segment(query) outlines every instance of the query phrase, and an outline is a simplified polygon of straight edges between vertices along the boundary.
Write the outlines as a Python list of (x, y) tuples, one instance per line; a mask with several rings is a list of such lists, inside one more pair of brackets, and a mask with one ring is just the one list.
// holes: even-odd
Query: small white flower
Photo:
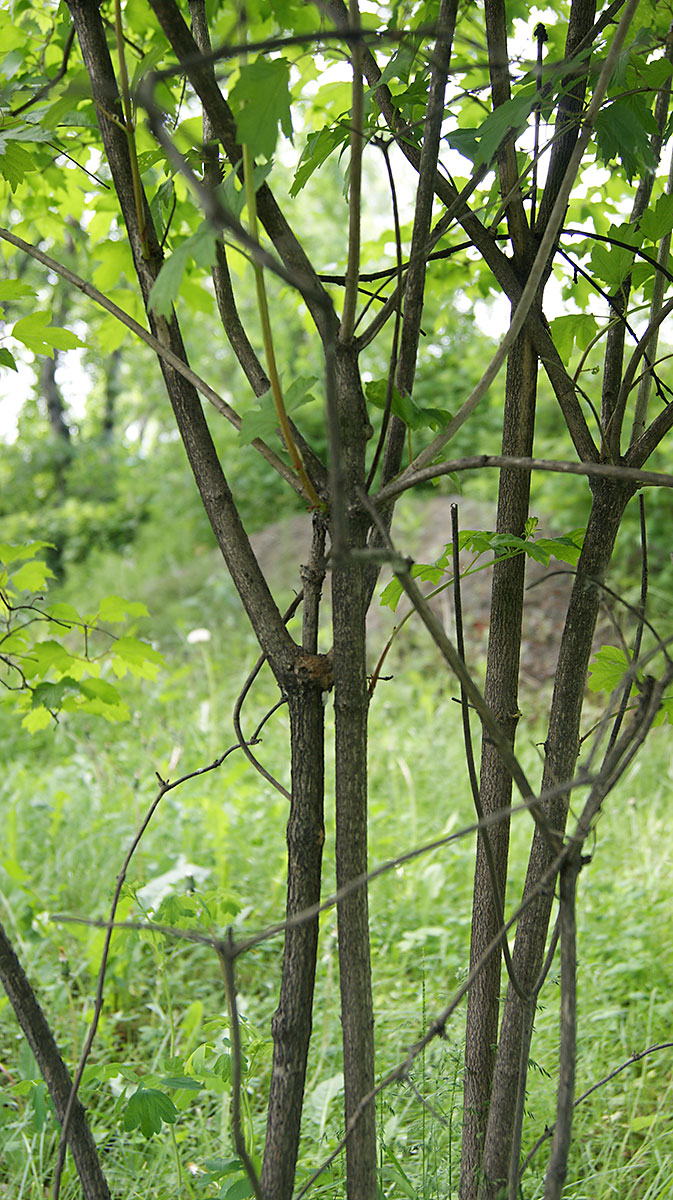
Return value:
[(211, 641), (211, 632), (206, 628), (197, 628), (190, 631), (187, 635), (187, 642), (191, 644), (206, 642)]

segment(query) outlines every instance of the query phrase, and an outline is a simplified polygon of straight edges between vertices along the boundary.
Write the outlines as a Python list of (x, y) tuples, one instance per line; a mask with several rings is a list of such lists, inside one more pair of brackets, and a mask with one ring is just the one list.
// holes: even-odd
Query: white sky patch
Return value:
[(22, 408), (35, 386), (35, 377), (33, 368), (27, 362), (17, 361), (17, 373), (7, 368), (0, 368), (0, 437), (6, 442), (11, 443), (15, 441), (18, 433), (18, 421)]

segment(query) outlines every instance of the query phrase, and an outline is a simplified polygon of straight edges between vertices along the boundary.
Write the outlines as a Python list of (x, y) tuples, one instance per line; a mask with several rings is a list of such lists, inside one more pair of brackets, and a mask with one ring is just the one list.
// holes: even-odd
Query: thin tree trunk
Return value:
[[(362, 567), (359, 563), (334, 567), (332, 591), (334, 620), (336, 791), (336, 852), (337, 884), (339, 888), (367, 871), (367, 684), (364, 655), (365, 636)], [(338, 903), (338, 930), (345, 1092), (345, 1118), (347, 1127), (363, 1097), (374, 1087), (374, 1051), (368, 901), (367, 889), (365, 885)], [(347, 1142), (347, 1194), (350, 1200), (372, 1200), (376, 1195), (376, 1146), (375, 1109), (372, 1103), (361, 1115)]]
[[(501, 954), (493, 954), (469, 991), (466, 1032), (463, 1135), (460, 1192), (461, 1200), (473, 1200), (478, 1190), (478, 1179), (491, 1089), (499, 1015)], [(525, 570), (524, 555), (496, 564), (493, 573), (487, 662), (484, 697), (512, 746), (519, 718), (518, 690)], [(532, 451), (537, 377), (537, 357), (527, 337), (521, 334), (508, 360), (504, 417), (503, 454), (530, 455)], [(497, 909), (482, 836), (478, 839), (472, 911), (471, 968), (477, 963), (498, 931)], [(529, 510), (530, 472), (503, 470), (500, 475), (497, 531), (522, 537)], [(480, 790), (484, 815), (510, 806), (513, 779), (491, 741), (484, 738), (482, 748)], [(509, 840), (509, 820), (502, 819), (488, 830), (497, 875), (500, 912), (504, 908)]]
[(59, 352), (55, 350), (52, 357), (45, 357), (42, 362), (40, 374), (40, 385), (43, 399), (46, 403), (49, 423), (51, 430), (58, 442), (68, 448), (71, 440), (71, 430), (65, 418), (65, 407), (62, 395), (56, 380), (56, 373), (59, 363)]
[[(625, 506), (633, 492), (632, 486), (602, 479), (594, 484), (594, 496), (583, 549), (578, 565), (560, 647), (548, 731), (542, 789), (573, 778), (579, 749), (579, 732), (587, 670), (602, 592), (600, 587), (609, 564)], [(522, 1039), (526, 1036), (524, 1007), (510, 984), (502, 1020), (482, 1162), (483, 1181), (480, 1193), (481, 1200), (494, 1200), (507, 1184), (512, 1153), (512, 1136), (519, 1082)], [(554, 889), (548, 889), (525, 909), (518, 923), (512, 963), (523, 990), (531, 991), (542, 967)], [(535, 831), (523, 897), (529, 896), (551, 864), (551, 850)], [(556, 796), (544, 804), (548, 823), (562, 835), (566, 827), (568, 795)]]
[[(352, 550), (365, 548), (369, 523), (357, 504), (357, 489), (364, 486), (365, 423), (356, 418), (364, 404), (355, 355), (349, 346), (338, 348), (336, 366), (340, 434), (347, 519), (346, 554), (334, 559), (332, 581), (334, 656), (336, 837), (336, 877), (338, 889), (367, 871), (367, 740), (368, 694), (366, 666), (366, 596), (364, 563), (352, 557)], [(375, 1072), (368, 899), (366, 884), (340, 901), (337, 908), (343, 1050), (345, 1118), (347, 1129), (358, 1111), (361, 1100), (373, 1089)], [(375, 1106), (372, 1102), (359, 1115), (346, 1144), (347, 1200), (375, 1200), (377, 1195)]]
[(105, 374), (104, 404), (101, 428), (102, 437), (105, 442), (111, 444), (114, 438), (115, 423), (117, 418), (117, 404), (122, 388), (120, 377), (122, 360), (121, 349), (116, 348), (109, 357)]
[[(290, 1200), (293, 1191), (312, 1017), (313, 997), (318, 938), (318, 916), (314, 919), (291, 927), (286, 930), (279, 1005), (271, 1021), (274, 1049), (261, 1184), (265, 1200)], [(323, 822), (323, 764), (324, 728), (323, 690), (319, 679), (308, 680), (288, 695), (290, 719), (292, 765), (292, 799), (287, 831), (288, 865), (286, 913), (289, 918), (319, 902), (324, 829)]]
[[(0, 979), (45, 1081), (53, 1104), (57, 1120), (62, 1123), (71, 1092), (72, 1080), (35, 994), (4, 930), (0, 924)], [(77, 1100), (71, 1113), (67, 1139), (81, 1183), (84, 1200), (110, 1200), (110, 1192), (102, 1170), (98, 1153), (83, 1105)]]

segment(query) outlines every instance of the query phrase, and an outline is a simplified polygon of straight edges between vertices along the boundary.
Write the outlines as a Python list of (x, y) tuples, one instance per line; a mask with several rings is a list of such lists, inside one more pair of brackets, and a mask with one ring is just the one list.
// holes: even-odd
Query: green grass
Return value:
[[(133, 721), (120, 729), (89, 721), (67, 722), (31, 738), (0, 714), (2, 744), (0, 912), (71, 1063), (80, 1050), (90, 1016), (102, 936), (98, 929), (52, 921), (53, 912), (104, 917), (123, 854), (156, 790), (155, 770), (173, 777), (210, 761), (234, 741), (230, 709), (256, 653), (223, 573), (210, 553), (198, 556), (192, 573), (170, 559), (157, 582), (158, 548), (150, 559), (99, 559), (95, 597), (113, 589), (148, 602), (153, 614), (142, 630), (156, 637), (170, 664), (157, 683), (134, 683), (126, 690)], [(231, 1159), (225, 1006), (217, 961), (208, 949), (132, 931), (116, 935), (107, 978), (107, 1002), (84, 1090), (111, 1185), (125, 1200), (224, 1195), (235, 1175), (207, 1163)], [(669, 761), (670, 729), (656, 730), (647, 748), (606, 804), (580, 887), (578, 1095), (646, 1045), (670, 1039), (673, 1028), (673, 855), (669, 831), (673, 775)], [(252, 932), (283, 916), (286, 802), (236, 753), (220, 769), (166, 795), (132, 865), (121, 910), (132, 916), (168, 897), (179, 920), (198, 892), (218, 923)], [(371, 866), (473, 821), (455, 687), (416, 632), (410, 652), (398, 647), (389, 666), (396, 678), (378, 685), (371, 711)], [(395, 1065), (467, 974), (474, 842), (472, 835), (386, 873), (370, 888), (378, 1073)], [(649, 1056), (621, 1073), (577, 1107), (567, 1196), (571, 1200), (648, 1200), (667, 1195), (673, 1171), (670, 1050)], [(393, 1085), (377, 1108), (384, 1196), (445, 1200), (456, 1195), (460, 1146), (463, 1009), (413, 1068), (412, 1084)], [(54, 1121), (5, 997), (0, 1000), (0, 1139), (0, 1198), (41, 1200), (55, 1149)], [(335, 915), (324, 913), (300, 1166), (310, 1171), (341, 1135), (340, 1032)], [(276, 1004), (281, 942), (276, 938), (257, 948), (238, 965), (238, 984), (247, 1037), (245, 1078), (250, 1139), (259, 1154), (263, 1146), (264, 1101), (270, 1063), (269, 1021)], [(554, 968), (541, 998), (532, 1050), (524, 1150), (553, 1122), (558, 1038), (558, 979)], [(122, 1127), (124, 1089), (134, 1074), (147, 1085), (188, 1069), (201, 1076), (201, 1092), (172, 1091), (179, 1119), (151, 1140)], [(259, 753), (270, 770), (286, 781), (287, 719), (281, 710), (267, 726)], [(524, 874), (533, 821), (524, 812), (513, 821), (511, 904)], [(263, 672), (243, 712), (249, 730), (277, 696), (272, 679)], [(533, 777), (539, 764), (535, 721), (520, 732), (520, 751)], [(546, 1148), (541, 1149), (523, 1183), (526, 1200), (541, 1195)], [(328, 805), (324, 888), (332, 887), (333, 818)], [(313, 1195), (342, 1195), (339, 1163)], [(212, 641), (190, 645), (185, 634), (194, 627), (209, 627)], [(68, 1200), (80, 1194), (70, 1165), (61, 1196)], [(535, 714), (540, 698), (532, 694), (521, 707)], [(72, 575), (65, 590), (75, 594), (84, 585)], [(189, 1056), (204, 1043), (210, 1047), (188, 1065)]]

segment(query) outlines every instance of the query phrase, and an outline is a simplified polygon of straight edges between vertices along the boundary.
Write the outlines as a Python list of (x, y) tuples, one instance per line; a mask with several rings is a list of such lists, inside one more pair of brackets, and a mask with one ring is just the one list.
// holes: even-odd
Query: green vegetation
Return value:
[[(29, 975), (36, 980), (66, 1057), (76, 1060), (89, 1024), (103, 931), (58, 920), (55, 914), (104, 920), (117, 870), (156, 790), (155, 772), (173, 777), (208, 763), (235, 741), (230, 715), (241, 683), (257, 652), (231, 594), (222, 593), (215, 554), (204, 549), (200, 583), (176, 561), (174, 548), (190, 535), (174, 526), (170, 544), (159, 520), (144, 529), (133, 565), (109, 551), (69, 573), (65, 585), (47, 595), (91, 597), (121, 573), (125, 591), (162, 608), (134, 619), (135, 631), (156, 641), (167, 662), (155, 679), (126, 679), (122, 690), (132, 715), (125, 726), (65, 713), (30, 738), (6, 705), (0, 707), (4, 767), (0, 803), (5, 833), (0, 878), (2, 911)], [(230, 1038), (220, 968), (212, 950), (139, 929), (117, 932), (107, 972), (105, 1010), (81, 1090), (105, 1157), (110, 1186), (126, 1199), (161, 1200), (182, 1185), (185, 1195), (236, 1197), (245, 1191), (230, 1132)], [(579, 945), (582, 970), (578, 1095), (645, 1047), (671, 1040), (673, 963), (663, 949), (673, 940), (673, 859), (666, 835), (673, 783), (666, 726), (621, 784), (598, 825), (591, 874), (582, 896)], [(283, 916), (285, 802), (236, 751), (216, 772), (188, 782), (164, 798), (132, 861), (118, 917), (204, 931), (231, 926), (245, 937)], [(393, 679), (378, 683), (371, 714), (370, 862), (374, 868), (409, 849), (456, 832), (473, 821), (453, 682), (420, 641), (412, 622), (394, 646)], [(467, 971), (474, 834), (395, 868), (371, 885), (371, 926), (380, 1075), (396, 1065)], [(579, 1106), (567, 1196), (590, 1199), (659, 1197), (672, 1169), (670, 1049), (644, 1058), (598, 1090)], [(447, 1197), (455, 1194), (460, 1148), (464, 1026), (459, 1011), (405, 1080), (382, 1095), (377, 1112), (382, 1187), (387, 1196)], [(37, 1196), (58, 1139), (45, 1087), (6, 1000), (0, 1003), (0, 1058), (4, 1073), (0, 1118), (4, 1151), (2, 1187), (16, 1198)], [(335, 1145), (343, 1128), (339, 1107), (342, 1086), (334, 910), (322, 917), (315, 1035), (310, 1062), (299, 1183)], [(268, 1034), (281, 946), (276, 937), (243, 957), (237, 977), (244, 1038), (244, 1093), (251, 1148), (261, 1153), (271, 1050)], [(558, 986), (553, 983), (536, 1016), (535, 1065), (529, 1077), (524, 1151), (543, 1133), (553, 1107), (558, 1041)], [(257, 754), (284, 781), (288, 720), (281, 709), (266, 727)], [(534, 772), (540, 726), (535, 691), (526, 690), (521, 759)], [(263, 673), (244, 710), (246, 730), (275, 701), (272, 681)], [(513, 828), (512, 887), (518, 886), (527, 856), (528, 820), (522, 813)], [(329, 1197), (341, 1193), (337, 1168), (316, 1190)], [(541, 1164), (533, 1161), (525, 1194), (534, 1198)], [(68, 1199), (80, 1193), (71, 1168), (61, 1194)], [(372, 639), (372, 653), (382, 646), (393, 615)], [(449, 747), (437, 755), (437, 730)], [(161, 560), (168, 564), (159, 581), (154, 571)]]
[(553, 19), (519, 0), (257, 1), (243, 7), (226, 0), (17, 0), (0, 9), (0, 220), (3, 396), (24, 390), (15, 438), (0, 446), (0, 1073), (0, 1200), (247, 1200), (454, 1200), (641, 1200), (663, 1194), (673, 1172), (671, 1129), (670, 727), (673, 720), (670, 529), (671, 358), (662, 336), (672, 310), (671, 15), (655, 0), (561, 0)]

